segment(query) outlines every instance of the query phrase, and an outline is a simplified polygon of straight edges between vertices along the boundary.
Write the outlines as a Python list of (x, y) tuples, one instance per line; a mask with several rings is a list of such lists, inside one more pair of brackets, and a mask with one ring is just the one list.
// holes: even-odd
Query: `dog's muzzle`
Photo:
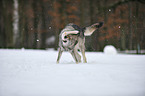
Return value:
[(65, 44), (67, 42), (68, 36), (65, 35), (63, 41)]
[(66, 41), (68, 40), (63, 40), (64, 43), (68, 42)]

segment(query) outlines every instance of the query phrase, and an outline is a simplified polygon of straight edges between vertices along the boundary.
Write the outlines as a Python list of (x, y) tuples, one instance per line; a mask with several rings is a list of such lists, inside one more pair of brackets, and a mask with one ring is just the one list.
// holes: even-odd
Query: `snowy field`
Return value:
[(0, 49), (0, 96), (145, 96), (145, 55), (123, 55), (125, 54), (110, 55), (104, 54), (100, 52), (86, 52), (86, 55), (88, 63), (87, 64), (81, 63), (76, 65), (72, 57), (68, 52), (64, 52), (60, 61), (60, 64), (56, 64), (57, 51), (49, 50), (20, 50)]

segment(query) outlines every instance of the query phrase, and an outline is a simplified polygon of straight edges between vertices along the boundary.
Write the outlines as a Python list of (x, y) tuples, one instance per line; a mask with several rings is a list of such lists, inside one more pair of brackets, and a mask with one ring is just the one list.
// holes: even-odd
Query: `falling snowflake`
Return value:
[(39, 41), (37, 38), (37, 43)]
[(48, 28), (51, 29), (51, 27)]
[(111, 11), (111, 9), (108, 10)]

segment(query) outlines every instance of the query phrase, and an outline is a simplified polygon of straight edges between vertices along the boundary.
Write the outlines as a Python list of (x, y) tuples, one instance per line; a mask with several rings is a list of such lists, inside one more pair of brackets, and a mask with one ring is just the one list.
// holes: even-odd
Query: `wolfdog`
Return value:
[(86, 57), (85, 54), (85, 36), (91, 36), (94, 31), (99, 28), (102, 27), (103, 23), (104, 22), (98, 22), (100, 23), (96, 23), (88, 27), (81, 28), (78, 26), (72, 23), (68, 24), (61, 32), (59, 35), (59, 49), (57, 61), (58, 64), (63, 51), (69, 51), (77, 64), (81, 62), (81, 57), (79, 53), (78, 54), (78, 50), (80, 50), (82, 54), (83, 58), (83, 62), (86, 63), (87, 63)]

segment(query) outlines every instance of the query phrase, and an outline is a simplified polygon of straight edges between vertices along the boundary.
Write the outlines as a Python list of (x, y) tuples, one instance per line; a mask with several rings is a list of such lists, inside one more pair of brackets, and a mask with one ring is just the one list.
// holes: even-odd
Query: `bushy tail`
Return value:
[(84, 34), (85, 36), (89, 36), (92, 35), (95, 30), (103, 26), (103, 22), (98, 22), (100, 23), (96, 23), (88, 27), (85, 27), (84, 30)]

